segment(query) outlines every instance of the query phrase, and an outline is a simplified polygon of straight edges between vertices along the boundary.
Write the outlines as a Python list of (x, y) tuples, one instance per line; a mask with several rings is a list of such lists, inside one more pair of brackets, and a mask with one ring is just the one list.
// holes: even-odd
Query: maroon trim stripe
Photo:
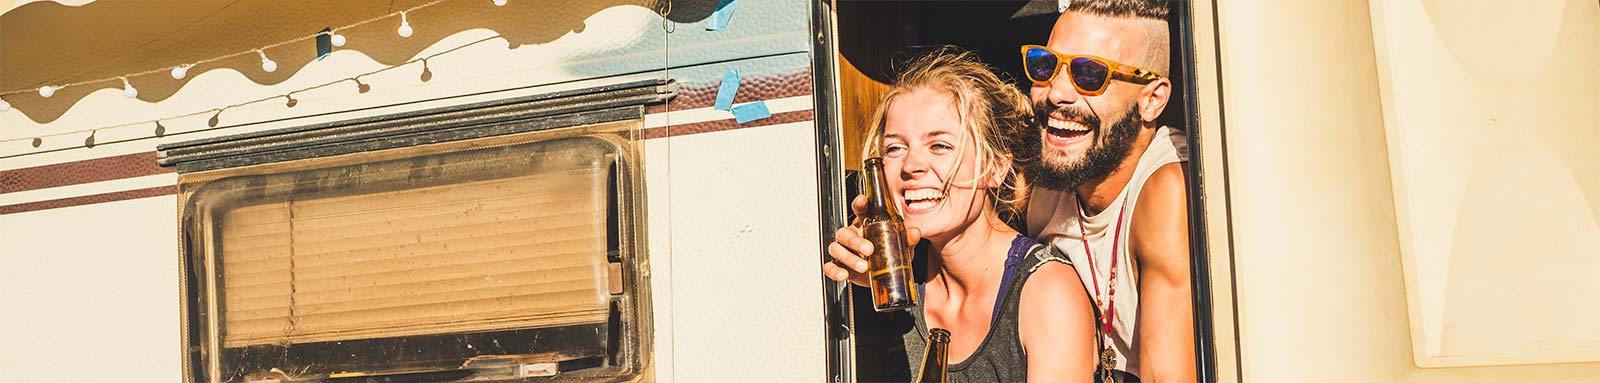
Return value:
[(0, 193), (8, 193), (144, 176), (174, 172), (174, 169), (161, 167), (156, 163), (156, 152), (145, 152), (125, 155), (0, 171)]
[[(731, 130), (814, 120), (812, 110), (801, 110), (774, 114), (768, 118), (748, 122), (744, 124), (739, 124), (733, 119), (716, 120), (687, 124), (670, 125), (671, 137)], [(652, 139), (668, 137), (668, 127), (647, 128), (643, 133), (644, 139)]]
[(170, 185), (156, 187), (108, 193), (67, 198), (10, 205), (0, 206), (0, 215), (11, 214), (33, 211), (110, 202), (175, 194), (177, 190), (177, 185)]
[[(809, 95), (813, 94), (811, 74), (808, 70), (786, 74), (746, 78), (741, 81), (734, 99), (735, 105), (762, 100), (767, 100)], [(671, 110), (683, 110), (709, 107), (713, 106), (720, 83), (720, 78), (714, 82), (684, 85), (680, 87), (677, 95), (667, 104), (650, 105), (646, 109), (647, 113), (653, 114), (667, 111), (669, 104)]]

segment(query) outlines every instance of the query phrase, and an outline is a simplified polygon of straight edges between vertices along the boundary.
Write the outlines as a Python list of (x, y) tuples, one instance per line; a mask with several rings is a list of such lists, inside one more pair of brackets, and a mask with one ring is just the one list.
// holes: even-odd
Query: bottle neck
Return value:
[(868, 183), (867, 188), (868, 199), (865, 213), (867, 217), (875, 217), (900, 220), (901, 214), (889, 194), (891, 193), (887, 185), (887, 181), (881, 163), (870, 163), (864, 167), (866, 179)]

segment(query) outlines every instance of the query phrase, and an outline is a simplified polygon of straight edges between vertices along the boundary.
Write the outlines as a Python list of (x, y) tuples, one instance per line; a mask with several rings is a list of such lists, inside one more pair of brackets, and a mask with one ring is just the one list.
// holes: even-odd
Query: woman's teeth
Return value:
[(908, 209), (918, 210), (930, 208), (938, 203), (944, 196), (941, 191), (934, 189), (918, 189), (905, 191), (903, 195)]

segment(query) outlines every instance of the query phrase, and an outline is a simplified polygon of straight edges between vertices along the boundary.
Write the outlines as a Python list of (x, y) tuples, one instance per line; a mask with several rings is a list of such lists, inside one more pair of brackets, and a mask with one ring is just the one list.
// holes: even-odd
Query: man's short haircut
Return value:
[(1068, 12), (1078, 12), (1108, 17), (1153, 19), (1165, 21), (1168, 16), (1170, 8), (1169, 0), (1072, 0)]

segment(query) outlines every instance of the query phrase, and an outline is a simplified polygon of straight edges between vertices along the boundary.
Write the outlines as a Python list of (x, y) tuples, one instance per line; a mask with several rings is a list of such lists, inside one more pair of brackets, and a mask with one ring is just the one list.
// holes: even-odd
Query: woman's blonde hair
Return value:
[[(881, 156), (887, 113), (890, 105), (897, 97), (918, 89), (928, 89), (948, 95), (954, 99), (959, 122), (964, 130), (956, 151), (963, 154), (968, 141), (974, 144), (977, 154), (973, 186), (978, 187), (1002, 171), (1006, 173), (999, 187), (987, 188), (991, 205), (1003, 221), (1014, 222), (1025, 212), (1025, 182), (1018, 170), (1011, 149), (1035, 136), (1027, 134), (1032, 126), (1033, 112), (1029, 98), (1007, 81), (1003, 80), (971, 52), (950, 45), (935, 49), (912, 60), (896, 77), (891, 87), (878, 104), (863, 142), (863, 158)], [(947, 179), (943, 188), (947, 191), (953, 180)]]

